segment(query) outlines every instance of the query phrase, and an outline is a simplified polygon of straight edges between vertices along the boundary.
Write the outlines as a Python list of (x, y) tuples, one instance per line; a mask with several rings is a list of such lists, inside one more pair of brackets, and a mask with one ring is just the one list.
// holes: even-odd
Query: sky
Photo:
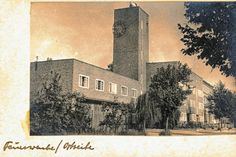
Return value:
[[(45, 60), (49, 57), (55, 59), (75, 58), (101, 67), (106, 68), (108, 64), (112, 63), (113, 51), (113, 39), (112, 28), (114, 19), (113, 14), (115, 9), (128, 7), (129, 3), (127, 2), (76, 2), (64, 3), (66, 2), (56, 3), (35, 2), (31, 4), (30, 28), (31, 30), (31, 40), (30, 44), (31, 46), (30, 61), (35, 61), (37, 55), (40, 60)], [(184, 56), (181, 52), (181, 50), (184, 46), (180, 39), (182, 35), (177, 27), (178, 23), (183, 24), (187, 22), (184, 16), (184, 6), (183, 2), (138, 2), (137, 4), (149, 14), (149, 62), (166, 61), (180, 61), (187, 64), (195, 73), (202, 77), (211, 84), (216, 84), (220, 80), (231, 90), (236, 91), (235, 79), (231, 77), (226, 77), (221, 74), (218, 69), (213, 69), (209, 66), (206, 66), (194, 56)]]

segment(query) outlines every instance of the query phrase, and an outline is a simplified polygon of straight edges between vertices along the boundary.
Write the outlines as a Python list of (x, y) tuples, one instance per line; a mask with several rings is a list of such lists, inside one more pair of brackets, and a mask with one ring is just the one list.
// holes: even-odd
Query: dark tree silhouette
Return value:
[(212, 94), (208, 96), (208, 102), (209, 112), (214, 114), (217, 119), (220, 119), (221, 124), (222, 122), (222, 118), (228, 118), (233, 122), (236, 115), (236, 109), (235, 111), (236, 103), (236, 95), (229, 90), (225, 88), (225, 85), (221, 82), (219, 82), (215, 87)]
[(108, 128), (110, 130), (108, 131), (115, 133), (113, 134), (117, 134), (120, 128), (122, 132), (125, 129), (123, 128), (127, 129), (127, 126), (126, 126), (128, 122), (127, 119), (129, 115), (131, 107), (132, 104), (125, 104), (117, 102), (106, 103), (104, 102), (102, 106), (102, 111), (105, 115), (104, 119), (101, 121), (99, 125), (105, 127), (105, 131), (107, 131)]
[(198, 59), (202, 59), (205, 64), (209, 65), (213, 68), (219, 68), (223, 75), (230, 76), (234, 76), (236, 79), (236, 2), (186, 2), (185, 7), (186, 11), (184, 15), (187, 20), (187, 24), (178, 24), (178, 29), (182, 32), (183, 36), (181, 39), (185, 46), (182, 50), (183, 54), (192, 56), (193, 55), (197, 55)]

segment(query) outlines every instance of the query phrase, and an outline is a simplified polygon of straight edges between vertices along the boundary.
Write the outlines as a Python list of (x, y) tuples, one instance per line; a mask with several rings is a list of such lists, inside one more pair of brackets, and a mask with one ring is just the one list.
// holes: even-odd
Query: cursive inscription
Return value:
[(67, 150), (74, 149), (72, 150), (77, 149), (90, 150), (94, 150), (94, 149), (90, 144), (90, 142), (88, 142), (85, 146), (82, 144), (78, 145), (80, 144), (76, 144), (76, 142), (71, 143), (71, 144), (67, 142), (67, 144), (66, 142), (63, 148)]
[[(51, 144), (46, 144), (45, 146), (39, 145), (23, 145), (19, 142), (8, 141), (4, 144), (3, 149), (3, 151), (18, 150), (37, 150), (52, 151), (56, 154), (60, 148), (63, 142), (63, 140), (62, 140), (56, 145), (58, 146), (55, 146)], [(75, 142), (69, 143), (71, 142), (66, 142), (64, 143), (62, 148), (65, 150), (94, 150), (94, 146), (93, 148), (90, 142), (88, 142), (85, 144), (81, 143), (79, 144), (74, 141)]]
[(42, 150), (55, 151), (55, 150), (54, 146), (51, 146), (51, 144), (49, 144), (46, 146), (33, 145), (25, 146), (20, 145), (20, 142), (7, 141), (4, 146), (3, 149), (3, 151), (15, 149), (14, 150), (18, 149), (16, 150)]

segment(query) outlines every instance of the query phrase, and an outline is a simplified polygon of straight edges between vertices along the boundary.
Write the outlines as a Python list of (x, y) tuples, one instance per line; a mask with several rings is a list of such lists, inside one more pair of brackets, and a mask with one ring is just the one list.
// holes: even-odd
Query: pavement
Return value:
[[(207, 130), (201, 129), (179, 129), (169, 130), (171, 131), (171, 135), (174, 136), (200, 136), (217, 135), (236, 135), (236, 128), (234, 128), (229, 130), (227, 129), (223, 129), (220, 131), (219, 131), (215, 129), (214, 130), (212, 129), (205, 129)], [(146, 129), (145, 133), (146, 133), (147, 136), (159, 136), (159, 133), (164, 129)]]

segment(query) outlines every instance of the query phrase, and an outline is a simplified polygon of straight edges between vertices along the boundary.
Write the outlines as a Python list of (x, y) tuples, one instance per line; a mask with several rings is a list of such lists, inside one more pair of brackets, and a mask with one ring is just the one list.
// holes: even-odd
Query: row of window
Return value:
[(204, 97), (204, 95), (203, 91), (198, 89), (194, 88), (192, 92), (192, 94), (196, 94), (200, 97)]
[[(83, 75), (80, 74), (79, 77), (79, 87), (83, 88), (87, 88), (88, 90), (89, 86), (89, 76)], [(98, 79), (96, 79), (95, 82), (95, 90), (100, 91), (104, 91), (104, 88), (105, 84), (104, 80)], [(117, 84), (113, 83), (114, 82), (109, 82), (109, 92), (112, 94), (117, 94)], [(124, 96), (128, 96), (128, 87), (124, 86), (121, 86), (121, 95)], [(131, 96), (134, 98), (138, 97), (137, 96), (137, 90), (133, 88), (131, 89), (131, 93), (132, 91)]]

